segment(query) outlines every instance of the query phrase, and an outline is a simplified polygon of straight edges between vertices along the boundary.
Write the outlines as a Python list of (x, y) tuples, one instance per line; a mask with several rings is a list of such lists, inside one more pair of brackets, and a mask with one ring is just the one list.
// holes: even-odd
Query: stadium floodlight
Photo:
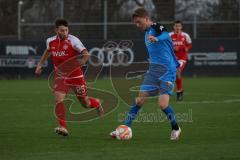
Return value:
[(23, 1), (20, 1), (18, 2), (20, 6), (21, 5), (23, 4)]

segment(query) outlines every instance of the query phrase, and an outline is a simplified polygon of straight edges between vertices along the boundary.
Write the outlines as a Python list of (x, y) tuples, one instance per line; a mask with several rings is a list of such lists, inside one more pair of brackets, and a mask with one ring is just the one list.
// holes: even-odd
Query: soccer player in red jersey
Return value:
[[(46, 60), (50, 57), (52, 58), (54, 66), (54, 79), (53, 92), (55, 99), (55, 111), (58, 121), (59, 127), (55, 128), (55, 132), (60, 135), (67, 136), (68, 132), (66, 122), (66, 109), (64, 105), (64, 100), (66, 95), (70, 89), (73, 90), (81, 104), (85, 107), (96, 108), (100, 116), (104, 114), (103, 109), (99, 100), (91, 97), (88, 97), (87, 92), (87, 88), (86, 83), (81, 67), (86, 63), (90, 56), (89, 52), (87, 50), (82, 43), (78, 38), (74, 36), (69, 34), (69, 30), (68, 23), (65, 19), (58, 19), (55, 23), (56, 31), (56, 35), (47, 39), (46, 43), (47, 47), (41, 58), (40, 62), (39, 62), (35, 71), (36, 74), (41, 74), (43, 65)], [(80, 55), (80, 59), (78, 58)]]
[(180, 65), (180, 66), (177, 71), (176, 83), (177, 91), (177, 99), (178, 101), (182, 101), (183, 99), (183, 82), (182, 73), (186, 65), (188, 56), (187, 55), (189, 51), (192, 47), (192, 42), (190, 36), (186, 33), (182, 31), (183, 26), (181, 21), (175, 21), (173, 27), (174, 31), (169, 33), (172, 39), (174, 47), (174, 51), (178, 61), (179, 61)]

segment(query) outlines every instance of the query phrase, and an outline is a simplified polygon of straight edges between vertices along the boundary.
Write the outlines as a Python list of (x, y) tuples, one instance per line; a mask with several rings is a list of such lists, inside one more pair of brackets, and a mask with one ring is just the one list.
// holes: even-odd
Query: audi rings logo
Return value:
[[(102, 65), (105, 67), (107, 67), (111, 65), (116, 66), (127, 66), (131, 64), (134, 60), (134, 54), (132, 50), (133, 42), (129, 40), (125, 40), (118, 43), (112, 41), (108, 41), (108, 42), (104, 44), (102, 48), (95, 47), (90, 50), (91, 58), (89, 59), (89, 63), (94, 66), (97, 66)], [(97, 58), (97, 60), (94, 60), (93, 57)]]

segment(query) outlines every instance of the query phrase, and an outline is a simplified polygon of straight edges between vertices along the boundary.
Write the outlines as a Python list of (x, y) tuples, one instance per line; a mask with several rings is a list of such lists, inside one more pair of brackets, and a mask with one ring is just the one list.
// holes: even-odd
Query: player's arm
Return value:
[(163, 40), (165, 40), (169, 38), (169, 36), (167, 32), (163, 32), (162, 34), (156, 37), (151, 35), (148, 37), (149, 41), (153, 42), (157, 42)]
[(76, 36), (73, 40), (73, 47), (77, 52), (81, 54), (81, 58), (77, 61), (79, 61), (80, 66), (84, 66), (90, 57), (90, 53), (88, 51), (82, 43)]
[(148, 37), (149, 41), (153, 42), (157, 42), (163, 40), (165, 40), (169, 38), (169, 33), (168, 33), (166, 28), (159, 23), (155, 23), (150, 27), (153, 27), (157, 35), (155, 36), (151, 35)]
[(86, 50), (88, 49), (84, 49), (81, 53), (82, 56), (81, 57), (79, 60), (79, 62), (80, 66), (84, 66), (90, 57), (90, 53)]
[(42, 70), (42, 68), (45, 62), (48, 58), (50, 54), (49, 55), (49, 51), (46, 49), (43, 54), (36, 68), (35, 73), (36, 74), (41, 74)]
[(187, 44), (185, 48), (186, 53), (187, 52), (192, 48), (192, 44)]
[(189, 35), (186, 33), (186, 42), (185, 51), (188, 52), (192, 47), (192, 41)]

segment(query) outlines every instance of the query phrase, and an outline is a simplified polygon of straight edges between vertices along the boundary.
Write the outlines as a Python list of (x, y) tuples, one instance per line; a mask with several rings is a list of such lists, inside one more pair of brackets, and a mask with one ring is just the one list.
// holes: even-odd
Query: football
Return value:
[(132, 132), (131, 128), (125, 125), (121, 125), (117, 127), (116, 132), (116, 138), (119, 140), (128, 140), (132, 138)]

